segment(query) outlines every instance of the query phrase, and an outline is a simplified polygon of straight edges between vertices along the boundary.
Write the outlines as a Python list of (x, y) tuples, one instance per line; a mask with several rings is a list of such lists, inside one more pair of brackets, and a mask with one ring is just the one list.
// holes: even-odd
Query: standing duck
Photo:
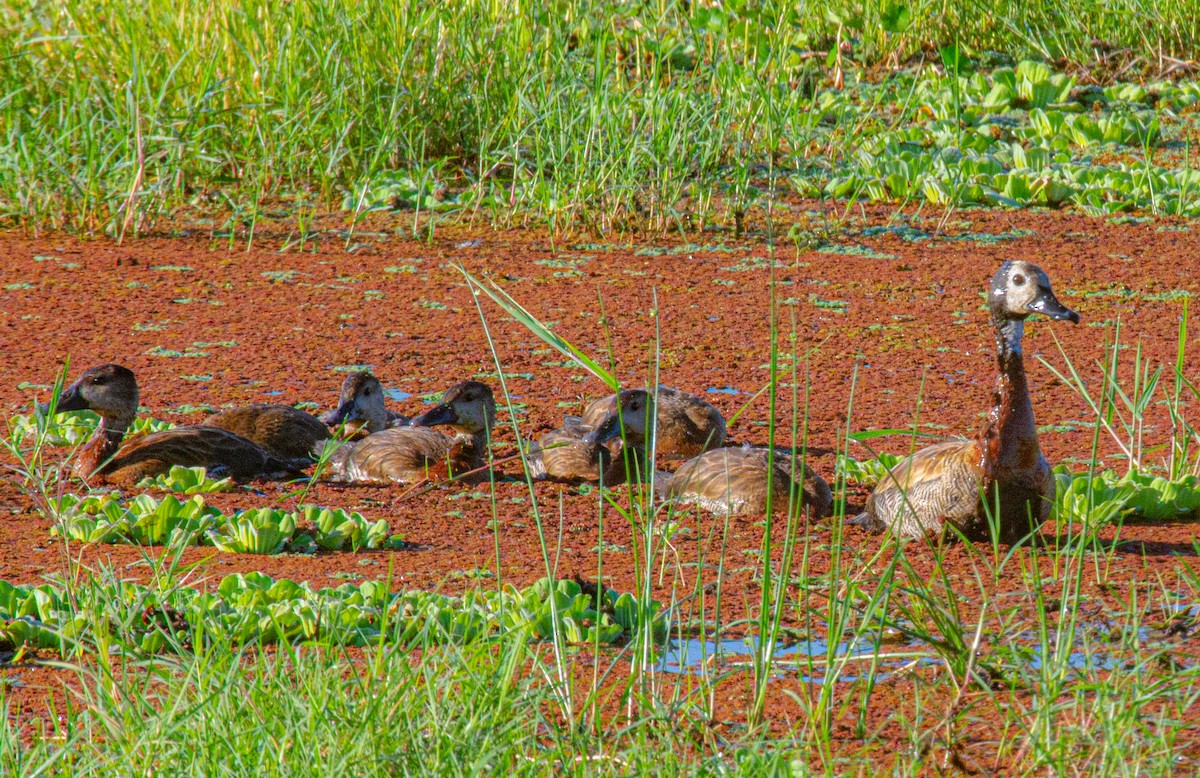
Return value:
[(252, 441), (226, 430), (209, 426), (182, 426), (135, 437), (122, 443), (125, 432), (136, 416), (139, 399), (139, 391), (133, 371), (115, 364), (105, 364), (86, 371), (61, 394), (56, 408), (58, 412), (92, 410), (101, 417), (100, 425), (81, 451), (75, 466), (76, 473), (83, 478), (95, 476), (105, 481), (134, 484), (145, 478), (168, 473), (172, 466), (203, 466), (212, 477), (230, 476), (235, 478), (274, 477), (296, 473), (307, 463), (275, 456)]
[(1053, 293), (1048, 276), (1040, 267), (1025, 261), (1007, 261), (992, 277), (989, 289), (989, 304), (997, 347), (998, 372), (992, 408), (980, 439), (944, 442), (922, 449), (898, 465), (878, 484), (866, 504), (866, 511), (850, 521), (874, 532), (889, 529), (903, 536), (917, 536), (929, 530), (940, 535), (949, 523), (970, 540), (990, 539), (989, 513), (995, 514), (999, 541), (1011, 544), (1031, 534), (1049, 515), (1055, 496), (1055, 482), (1050, 466), (1041, 452), (1022, 355), (1024, 320), (1034, 313), (1078, 324), (1080, 315), (1062, 305)]
[(403, 427), (409, 424), (409, 418), (386, 408), (384, 391), (381, 382), (370, 371), (362, 370), (347, 376), (342, 385), (337, 408), (321, 416), (321, 421), (332, 428), (345, 423), (349, 439), (358, 439), (391, 427)]
[[(366, 483), (409, 482), (419, 481), (447, 472), (453, 476), (481, 468), (485, 464), (486, 443), (495, 421), (495, 402), (492, 389), (477, 381), (464, 381), (453, 385), (445, 393), (440, 404), (412, 420), (410, 427), (389, 428), (369, 435), (360, 441), (345, 444), (334, 453), (329, 469), (332, 478), (343, 481)], [(448, 425), (454, 433), (449, 436), (430, 427)]]
[[(656, 398), (656, 427), (655, 431), (656, 453), (669, 459), (680, 460), (696, 456), (705, 451), (723, 447), (726, 435), (726, 422), (718, 409), (698, 397), (677, 389), (659, 386)], [(580, 422), (583, 427), (591, 429), (599, 427), (605, 419), (616, 411), (618, 396), (614, 394), (592, 402), (585, 409)], [(626, 442), (638, 445), (644, 444), (644, 437), (637, 434), (631, 436), (627, 433)], [(642, 396), (652, 396), (652, 392), (641, 390), (626, 390), (642, 392)]]
[[(717, 448), (706, 451), (682, 464), (677, 472), (662, 481), (656, 480), (665, 491), (665, 496), (682, 504), (692, 503), (712, 512), (735, 514), (764, 514), (768, 507), (768, 495), (772, 511), (787, 510), (793, 491), (802, 505), (810, 510), (813, 518), (821, 518), (832, 514), (832, 491), (824, 479), (801, 463), (792, 453), (782, 449), (776, 449), (773, 458), (768, 448), (746, 446), (737, 448)], [(654, 397), (646, 390), (627, 390), (619, 396), (619, 410), (609, 414), (584, 440), (602, 442), (624, 434), (626, 440), (645, 440), (648, 421), (654, 409)]]

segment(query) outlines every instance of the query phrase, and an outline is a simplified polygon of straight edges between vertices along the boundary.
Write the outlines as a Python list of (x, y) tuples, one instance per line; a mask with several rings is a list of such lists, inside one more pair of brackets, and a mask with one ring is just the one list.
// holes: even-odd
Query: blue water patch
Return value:
[(388, 389), (384, 389), (384, 395), (389, 399), (396, 401), (404, 401), (410, 399), (414, 394), (395, 388), (390, 388)]
[(738, 395), (742, 392), (734, 388), (726, 386), (722, 388), (708, 388), (705, 392), (715, 394)]
[[(659, 671), (679, 674), (699, 672), (706, 665), (715, 665), (723, 669), (741, 666), (749, 669), (757, 648), (757, 640), (748, 638), (707, 641), (692, 639), (681, 641), (672, 640), (659, 654), (658, 667)], [(796, 671), (806, 668), (809, 658), (817, 658), (822, 664), (829, 655), (829, 643), (821, 639), (811, 639), (797, 643), (779, 644), (772, 653), (773, 676), (778, 677), (792, 677)], [(837, 645), (835, 655), (839, 658), (871, 655), (876, 650), (870, 641), (842, 642)], [(842, 673), (837, 676), (839, 681), (852, 681), (857, 677)], [(820, 677), (810, 678), (803, 676), (804, 680), (821, 681)], [(880, 662), (887, 661), (887, 654), (880, 654)]]

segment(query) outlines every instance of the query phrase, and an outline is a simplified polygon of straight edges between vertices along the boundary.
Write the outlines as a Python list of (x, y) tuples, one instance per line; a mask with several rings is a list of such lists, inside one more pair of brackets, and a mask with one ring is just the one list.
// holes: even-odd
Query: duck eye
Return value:
[(1014, 284), (1018, 286), (1024, 285), (1026, 280), (1024, 275), (1018, 274), (1012, 278)]

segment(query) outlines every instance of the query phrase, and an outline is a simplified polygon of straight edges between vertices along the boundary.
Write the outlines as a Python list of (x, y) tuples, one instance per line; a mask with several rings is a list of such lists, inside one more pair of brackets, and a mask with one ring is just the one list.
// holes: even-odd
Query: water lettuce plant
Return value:
[[(89, 439), (99, 424), (99, 416), (91, 411), (85, 410), (74, 412), (57, 413), (54, 418), (45, 420), (46, 430), (44, 440), (46, 444), (54, 446), (74, 446)], [(17, 439), (32, 439), (36, 437), (38, 428), (37, 410), (32, 414), (20, 414), (10, 417), (10, 435)], [(150, 417), (138, 417), (130, 425), (127, 431), (129, 436), (172, 428), (175, 424)]]
[(171, 467), (167, 474), (144, 479), (138, 484), (138, 488), (153, 488), (188, 495), (228, 491), (233, 485), (232, 478), (213, 479), (208, 477), (206, 469), (202, 466), (186, 467), (176, 465)]
[(243, 511), (228, 519), (219, 527), (210, 529), (206, 532), (205, 541), (222, 551), (230, 553), (244, 553), (270, 555), (280, 553), (295, 534), (296, 526), (294, 514), (282, 510), (270, 508), (257, 508)]
[(188, 545), (196, 543), (199, 537), (214, 526), (223, 518), (219, 511), (209, 506), (198, 495), (182, 502), (173, 495), (166, 495), (160, 501), (144, 493), (124, 504), (111, 495), (68, 499), (66, 495), (60, 499), (59, 519), (51, 529), (53, 535), (66, 537), (77, 542), (124, 543), (142, 545)]
[(302, 507), (296, 517), (312, 524), (315, 529), (314, 542), (324, 550), (338, 550), (348, 546), (351, 551), (358, 551), (363, 548), (373, 549), (387, 546), (392, 539), (387, 521), (382, 519), (372, 522), (359, 513), (310, 505)]
[[(149, 652), (191, 646), (193, 635), (245, 645), (314, 640), (326, 645), (427, 642), (468, 642), (507, 632), (526, 635), (531, 640), (548, 639), (556, 625), (546, 620), (551, 596), (560, 606), (558, 628), (567, 631), (569, 642), (594, 641), (609, 644), (630, 638), (641, 628), (650, 628), (661, 638), (668, 630), (659, 603), (641, 610), (630, 594), (604, 590), (600, 612), (593, 609), (594, 598), (572, 581), (540, 581), (525, 589), (506, 588), (502, 591), (473, 591), (459, 598), (426, 591), (391, 592), (383, 580), (316, 589), (309, 585), (254, 572), (225, 576), (212, 592), (183, 587), (166, 590), (122, 581), (116, 597), (100, 588), (79, 590), (72, 601), (57, 584), (16, 585), (0, 580), (0, 650), (13, 650), (22, 646), (63, 649), (84, 642), (117, 641), (126, 649)], [(131, 604), (144, 616), (133, 623), (110, 612)], [(637, 613), (655, 613), (652, 624), (639, 624)]]

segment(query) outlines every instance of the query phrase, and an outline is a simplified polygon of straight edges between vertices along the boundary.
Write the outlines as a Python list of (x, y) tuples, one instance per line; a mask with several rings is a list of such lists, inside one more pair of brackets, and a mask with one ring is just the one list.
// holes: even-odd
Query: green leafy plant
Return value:
[(874, 486), (906, 458), (885, 452), (881, 452), (876, 458), (860, 461), (846, 455), (838, 455), (836, 463), (836, 471), (849, 481), (868, 486)]
[(123, 543), (142, 545), (167, 545), (178, 546), (194, 544), (200, 535), (214, 526), (221, 517), (219, 511), (206, 505), (199, 495), (182, 502), (172, 495), (167, 495), (160, 501), (148, 495), (140, 495), (124, 504), (111, 496), (82, 498), (73, 503), (64, 496), (62, 505), (71, 505), (60, 513), (60, 522), (50, 529), (52, 534), (65, 536), (80, 542)]
[(205, 467), (185, 467), (176, 465), (171, 467), (167, 474), (144, 479), (138, 484), (138, 488), (154, 488), (188, 495), (228, 491), (233, 485), (232, 479), (227, 477), (217, 480), (208, 478)]
[(292, 538), (296, 530), (295, 514), (272, 508), (256, 508), (238, 513), (218, 528), (210, 529), (205, 536), (205, 541), (228, 553), (273, 554), (280, 553)]
[(336, 550), (348, 546), (353, 552), (364, 548), (372, 549), (386, 547), (391, 543), (391, 537), (387, 521), (382, 519), (372, 522), (356, 512), (312, 506), (303, 506), (298, 517), (315, 525), (316, 531), (314, 538), (315, 543), (323, 549)]
[[(45, 443), (55, 446), (74, 446), (89, 439), (99, 425), (100, 418), (94, 411), (81, 411), (56, 414), (55, 418), (46, 421)], [(36, 414), (19, 414), (10, 418), (10, 434), (30, 438), (37, 433), (37, 421)], [(172, 423), (149, 417), (139, 417), (133, 421), (127, 431), (129, 436), (172, 428)]]

